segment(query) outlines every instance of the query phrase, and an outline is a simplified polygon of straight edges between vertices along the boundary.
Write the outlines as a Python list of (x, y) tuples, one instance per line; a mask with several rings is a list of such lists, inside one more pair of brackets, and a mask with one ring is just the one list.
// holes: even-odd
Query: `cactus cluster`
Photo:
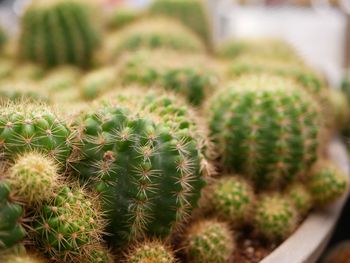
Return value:
[(87, 3), (77, 0), (72, 1), (64, 0), (55, 0), (53, 1), (34, 1), (26, 10), (21, 21), (21, 34), (19, 44), (19, 53), (21, 58), (38, 63), (46, 67), (50, 67), (62, 64), (72, 64), (87, 68), (92, 62), (94, 53), (99, 43), (99, 31), (91, 16), (92, 11)]
[(317, 160), (320, 135), (322, 129), (318, 107), (306, 93), (296, 87), (285, 79), (269, 76), (252, 76), (239, 79), (227, 89), (220, 92), (211, 100), (209, 107), (211, 136), (221, 157), (221, 161), (226, 169), (236, 171), (250, 176), (258, 187), (269, 187), (282, 185), (290, 181), (298, 174), (307, 169)]
[(156, 241), (148, 241), (138, 244), (133, 248), (130, 251), (126, 257), (125, 263), (141, 263), (145, 262), (156, 263), (173, 263), (177, 262), (172, 252), (164, 245), (160, 242), (155, 240)]

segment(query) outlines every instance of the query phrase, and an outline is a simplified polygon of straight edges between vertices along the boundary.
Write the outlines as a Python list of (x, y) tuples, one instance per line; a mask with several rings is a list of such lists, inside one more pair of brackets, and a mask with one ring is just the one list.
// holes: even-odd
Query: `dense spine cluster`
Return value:
[(233, 239), (233, 235), (228, 226), (224, 223), (218, 222), (214, 220), (208, 220), (204, 221), (201, 221), (193, 224), (188, 231), (185, 238), (184, 248), (186, 255), (190, 262), (197, 263), (210, 263), (214, 262), (219, 263), (224, 263), (228, 262), (235, 248), (235, 244)]
[(276, 77), (264, 76), (250, 77), (243, 77), (235, 82), (230, 88), (219, 92), (211, 101), (208, 113), (210, 114), (210, 126), (212, 138), (221, 157), (222, 163), (226, 169), (249, 175), (254, 181), (258, 187), (279, 186), (291, 181), (296, 175), (308, 169), (317, 159), (319, 140), (322, 128), (319, 114), (318, 107), (306, 93), (300, 90), (287, 81)]
[(34, 1), (25, 12), (22, 18), (22, 30), (19, 45), (19, 52), (21, 57), (27, 60), (39, 63), (45, 66), (50, 67), (62, 64), (74, 64), (82, 67), (86, 67), (90, 65), (92, 61), (94, 53), (99, 43), (99, 33), (90, 13), (92, 11), (87, 3), (76, 0), (72, 1), (64, 0), (54, 0), (52, 1)]
[(301, 216), (305, 216), (313, 206), (313, 202), (312, 195), (304, 184), (300, 182), (296, 182), (292, 184), (286, 189), (286, 197), (290, 199), (296, 209), (300, 215)]

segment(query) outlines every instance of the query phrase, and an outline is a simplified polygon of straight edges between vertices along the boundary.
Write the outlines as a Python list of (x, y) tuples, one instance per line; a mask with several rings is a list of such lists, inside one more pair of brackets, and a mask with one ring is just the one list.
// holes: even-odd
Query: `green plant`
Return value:
[(44, 202), (50, 200), (59, 186), (60, 175), (58, 173), (58, 167), (54, 161), (41, 153), (33, 152), (29, 152), (18, 156), (13, 165), (9, 169), (7, 177), (7, 180), (15, 196), (31, 206), (36, 205), (40, 205)]
[(37, 209), (33, 219), (31, 236), (37, 248), (43, 252), (51, 259), (61, 262), (83, 263), (88, 262), (98, 262), (92, 256), (100, 246), (101, 237), (104, 226), (104, 222), (101, 217), (103, 213), (99, 210), (99, 206), (94, 198), (87, 196), (86, 192), (81, 188), (64, 186), (59, 191), (57, 195), (52, 198), (49, 202), (43, 204), (43, 206)]
[(116, 73), (113, 67), (105, 67), (107, 68), (102, 68), (91, 72), (86, 75), (81, 79), (80, 88), (81, 96), (86, 100), (91, 100), (95, 99), (99, 96), (104, 92), (113, 87), (116, 83), (117, 82)]
[(0, 85), (0, 100), (4, 103), (8, 103), (9, 100), (16, 103), (20, 103), (24, 101), (27, 102), (33, 102), (33, 103), (37, 102), (50, 103), (50, 97), (45, 90), (40, 90), (38, 84), (22, 80), (18, 81), (13, 81), (7, 80), (9, 81), (3, 81)]
[(1, 144), (0, 146), (2, 153), (8, 160), (15, 159), (17, 155), (28, 151), (36, 150), (45, 154), (46, 154), (58, 162), (63, 166), (70, 155), (72, 147), (70, 140), (71, 138), (71, 132), (66, 123), (66, 122), (57, 115), (49, 108), (43, 105), (35, 104), (9, 104), (0, 108), (0, 138)]
[(108, 18), (107, 24), (110, 29), (120, 29), (133, 22), (134, 22), (142, 17), (143, 13), (140, 11), (136, 9), (117, 7), (113, 12)]
[(9, 248), (15, 245), (26, 237), (26, 232), (22, 225), (21, 220), (24, 213), (24, 210), (22, 206), (12, 198), (11, 194), (11, 190), (8, 184), (4, 181), (0, 181), (0, 252), (5, 249)]
[(210, 26), (209, 19), (205, 5), (204, 1), (198, 0), (155, 0), (151, 5), (149, 10), (151, 15), (161, 15), (168, 16), (181, 22), (199, 36), (206, 45), (211, 49), (212, 43), (212, 30)]
[(288, 187), (285, 192), (287, 198), (289, 198), (292, 202), (297, 211), (300, 216), (305, 216), (309, 211), (312, 208), (313, 204), (312, 195), (304, 184), (300, 182), (296, 182), (288, 186)]
[(236, 81), (227, 89), (223, 89), (214, 96), (209, 104), (210, 125), (211, 135), (222, 164), (225, 169), (232, 170), (250, 176), (259, 188), (264, 187), (278, 187), (290, 181), (299, 173), (308, 169), (317, 159), (322, 127), (318, 106), (308, 94), (283, 78), (268, 76), (245, 76)]
[(233, 238), (233, 236), (227, 224), (213, 220), (207, 220), (194, 223), (187, 232), (184, 243), (184, 248), (186, 255), (190, 262), (197, 263), (210, 263), (214, 262), (219, 263), (224, 263), (228, 262), (235, 248), (235, 244)]
[(165, 48), (189, 53), (200, 52), (204, 51), (204, 47), (201, 41), (193, 34), (184, 27), (176, 22), (161, 18), (151, 18), (153, 19), (143, 20), (126, 27), (115, 34), (110, 35), (106, 42), (106, 46), (105, 48), (109, 58), (112, 59), (119, 56), (124, 52), (129, 51), (133, 51), (144, 48), (149, 49), (154, 49)]
[(119, 106), (115, 103), (105, 102), (97, 109), (91, 112), (84, 113), (77, 121), (79, 125), (82, 157), (75, 167), (80, 173), (81, 177), (91, 183), (101, 195), (106, 218), (110, 221), (108, 232), (114, 234), (111, 242), (115, 245), (147, 235), (165, 237), (186, 218), (191, 209), (195, 206), (200, 195), (200, 191), (205, 184), (202, 175), (201, 166), (204, 158), (201, 152), (201, 146), (192, 132), (190, 124), (181, 114), (173, 114), (170, 107), (164, 114), (164, 118), (154, 109), (153, 114), (144, 114), (147, 118), (143, 117), (142, 113), (135, 105), (144, 105), (142, 101), (136, 102), (137, 98), (125, 98), (119, 105), (135, 102), (134, 106), (130, 107), (134, 114), (124, 107)]
[(313, 166), (309, 176), (307, 184), (308, 188), (312, 195), (313, 199), (316, 204), (321, 206), (326, 205), (332, 202), (344, 194), (347, 188), (348, 182), (347, 175), (342, 172), (336, 165), (329, 161), (321, 160)]
[(173, 254), (165, 245), (158, 241), (148, 241), (138, 244), (131, 249), (126, 257), (125, 263), (142, 263), (146, 262), (153, 263), (174, 263), (176, 262), (175, 258)]
[(54, 0), (52, 1), (34, 1), (26, 10), (21, 20), (21, 33), (19, 41), (19, 54), (23, 59), (39, 63), (44, 66), (50, 67), (62, 64), (72, 64), (87, 68), (91, 63), (94, 54), (99, 44), (99, 36), (100, 32), (97, 28), (96, 23), (92, 18), (90, 7), (86, 1), (84, 2), (77, 0), (72, 1), (66, 0)]
[(44, 69), (40, 66), (36, 64), (30, 63), (23, 63), (25, 64), (18, 65), (13, 72), (13, 78), (16, 80), (28, 81), (28, 80), (32, 81), (36, 81), (42, 79), (45, 74), (45, 73)]
[(205, 201), (205, 206), (216, 216), (225, 221), (230, 223), (234, 226), (241, 226), (249, 220), (253, 211), (254, 206), (255, 198), (254, 192), (252, 186), (248, 182), (241, 178), (237, 176), (226, 176), (221, 178), (211, 186), (208, 187), (208, 197)]
[(50, 91), (54, 93), (71, 88), (72, 87), (76, 86), (77, 81), (80, 77), (81, 72), (78, 68), (71, 66), (61, 66), (50, 71), (42, 81), (41, 86), (45, 87), (45, 89)]
[(296, 228), (297, 224), (298, 214), (292, 203), (290, 199), (286, 198), (278, 194), (274, 193), (264, 195), (259, 198), (256, 204), (255, 213), (253, 217), (253, 225), (258, 233), (263, 237), (271, 241), (278, 242), (288, 237), (291, 232)]

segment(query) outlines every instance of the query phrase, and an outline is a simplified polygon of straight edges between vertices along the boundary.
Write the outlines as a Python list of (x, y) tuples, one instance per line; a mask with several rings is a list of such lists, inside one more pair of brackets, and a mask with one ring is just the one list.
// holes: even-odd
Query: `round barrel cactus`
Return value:
[[(203, 155), (201, 151), (201, 145), (197, 140), (192, 131), (190, 122), (183, 118), (180, 113), (172, 115), (171, 108), (166, 111), (163, 116), (154, 109), (152, 115), (148, 109), (147, 114), (133, 114), (126, 108), (114, 103), (105, 102), (94, 111), (85, 113), (77, 120), (81, 144), (81, 159), (75, 166), (83, 179), (90, 182), (100, 194), (106, 216), (109, 222), (108, 232), (112, 233), (112, 244), (117, 245), (147, 235), (161, 237), (165, 237), (185, 219), (200, 197), (200, 191), (205, 184), (202, 174)], [(131, 108), (136, 113), (138, 108)]]
[(23, 59), (39, 63), (45, 66), (50, 67), (62, 64), (72, 64), (83, 67), (87, 67), (91, 64), (94, 53), (99, 44), (99, 32), (96, 26), (96, 22), (92, 19), (91, 8), (86, 1), (72, 0), (55, 0), (51, 1), (34, 1), (26, 10), (21, 20), (21, 33), (19, 43), (19, 51), (20, 55)]
[(301, 216), (305, 216), (313, 206), (313, 201), (312, 196), (310, 192), (304, 184), (300, 182), (296, 182), (287, 187), (287, 188), (285, 193), (287, 198), (289, 198), (300, 215)]
[(11, 190), (9, 185), (4, 181), (0, 181), (0, 255), (2, 250), (4, 250), (13, 246), (17, 243), (23, 240), (26, 236), (26, 232), (21, 223), (21, 219), (23, 215), (24, 211), (23, 207), (15, 201), (11, 199)]
[(322, 124), (318, 106), (307, 93), (296, 87), (290, 82), (281, 78), (268, 76), (245, 76), (233, 83), (229, 88), (219, 91), (217, 95), (212, 98), (209, 108), (211, 135), (223, 167), (228, 170), (232, 170), (250, 176), (258, 187), (278, 187), (290, 181), (297, 175), (307, 170), (317, 159), (322, 129)]

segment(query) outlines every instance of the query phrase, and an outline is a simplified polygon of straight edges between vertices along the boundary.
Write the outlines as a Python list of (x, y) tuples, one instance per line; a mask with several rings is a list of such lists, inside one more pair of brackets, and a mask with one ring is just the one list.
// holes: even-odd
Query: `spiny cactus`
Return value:
[(245, 223), (249, 220), (253, 211), (255, 198), (253, 188), (248, 182), (241, 178), (237, 176), (226, 176), (220, 179), (208, 188), (208, 198), (204, 201), (206, 202), (205, 206), (216, 216), (225, 221), (230, 223), (234, 226), (240, 226)]
[(223, 59), (236, 59), (241, 56), (247, 55), (247, 54), (267, 60), (275, 60), (293, 62), (300, 62), (300, 59), (293, 48), (285, 42), (281, 40), (277, 39), (242, 39), (240, 40), (229, 40), (221, 44), (216, 51), (217, 55)]
[(56, 0), (52, 1), (34, 1), (26, 10), (21, 20), (21, 33), (19, 43), (19, 51), (21, 58), (31, 61), (39, 63), (44, 66), (50, 67), (62, 64), (74, 64), (82, 67), (86, 67), (90, 65), (95, 51), (99, 44), (99, 31), (96, 26), (97, 22), (93, 20), (89, 4), (85, 1), (73, 0), (75, 1), (65, 0)]
[(86, 75), (81, 79), (80, 88), (81, 96), (86, 100), (91, 100), (96, 98), (104, 92), (111, 88), (115, 85), (117, 80), (116, 75), (115, 69), (112, 67), (105, 67), (107, 68), (103, 68), (93, 71)]
[(290, 199), (286, 198), (278, 194), (275, 193), (271, 194), (267, 194), (259, 198), (256, 204), (255, 213), (253, 217), (253, 224), (257, 232), (263, 237), (271, 241), (276, 242), (282, 241), (284, 239), (296, 228), (297, 224), (298, 214), (292, 203)]
[(0, 255), (2, 250), (9, 248), (13, 246), (17, 243), (23, 240), (26, 236), (26, 232), (22, 225), (21, 221), (24, 211), (23, 207), (11, 198), (11, 190), (8, 184), (4, 181), (0, 181)]
[(122, 58), (118, 68), (119, 75), (124, 84), (137, 83), (146, 86), (157, 86), (183, 95), (193, 105), (198, 106), (203, 102), (207, 94), (213, 89), (218, 80), (217, 74), (214, 69), (207, 66), (212, 62), (204, 56), (194, 55), (181, 55), (176, 52), (165, 50), (150, 51), (142, 50), (127, 55)]
[(16, 155), (27, 151), (36, 150), (46, 154), (63, 165), (69, 156), (70, 155), (72, 146), (70, 141), (71, 133), (64, 120), (60, 119), (51, 109), (43, 105), (35, 104), (23, 104), (9, 104), (0, 108), (0, 149), (2, 153), (2, 158), (8, 159), (12, 159), (16, 158)]
[(143, 20), (132, 24), (126, 27), (120, 32), (110, 35), (107, 40), (105, 49), (108, 54), (105, 55), (112, 59), (118, 56), (125, 51), (133, 51), (144, 48), (149, 49), (166, 48), (179, 51), (188, 52), (200, 52), (204, 51), (204, 47), (200, 40), (191, 32), (190, 32), (184, 27), (174, 21), (169, 21), (168, 19), (154, 18), (153, 19)]
[(61, 66), (50, 71), (43, 80), (42, 79), (41, 86), (42, 86), (47, 90), (54, 93), (57, 92), (76, 86), (77, 81), (80, 77), (80, 71), (78, 68), (71, 66)]
[(301, 216), (305, 216), (310, 209), (312, 208), (313, 204), (312, 196), (305, 185), (303, 183), (299, 182), (295, 182), (289, 186), (288, 187), (285, 192), (287, 198), (289, 198), (300, 215)]
[(110, 29), (120, 29), (125, 26), (141, 18), (143, 14), (140, 10), (122, 7), (118, 6), (112, 13), (108, 18), (107, 24)]
[(200, 0), (155, 0), (151, 5), (149, 10), (152, 15), (161, 15), (168, 16), (181, 22), (195, 33), (206, 43), (209, 48), (211, 48), (212, 42), (212, 30), (209, 23), (209, 18), (207, 12), (206, 7), (204, 2)]
[(131, 249), (126, 257), (125, 263), (145, 263), (143, 262), (152, 263), (173, 263), (177, 262), (174, 256), (172, 251), (159, 241), (145, 241), (145, 242), (138, 244)]
[(95, 263), (99, 261), (88, 261), (99, 246), (100, 241), (104, 224), (101, 218), (102, 215), (94, 198), (88, 197), (85, 191), (78, 187), (69, 188), (71, 187), (63, 186), (56, 196), (36, 210), (31, 228), (33, 229), (31, 235), (36, 247), (43, 252), (50, 258), (57, 261), (72, 262), (76, 263), (91, 262)]
[(209, 103), (210, 125), (212, 138), (224, 168), (248, 175), (252, 178), (258, 187), (275, 187), (280, 186), (291, 180), (298, 174), (308, 169), (317, 159), (318, 150), (322, 128), (319, 110), (316, 104), (303, 90), (299, 89), (285, 79), (268, 76), (246, 76), (236, 81), (228, 88), (218, 92)]
[[(184, 120), (178, 123), (163, 120), (159, 122), (160, 116), (150, 119), (153, 114), (145, 114), (148, 118), (130, 113), (127, 109), (106, 101), (96, 110), (83, 114), (78, 121), (80, 132), (82, 159), (76, 164), (76, 168), (85, 180), (90, 180), (101, 194), (104, 209), (110, 222), (108, 231), (114, 234), (113, 240), (114, 246), (129, 240), (134, 240), (145, 234), (165, 237), (186, 218), (186, 216), (196, 204), (200, 196), (200, 191), (204, 185), (201, 169), (203, 155), (201, 151), (201, 146), (192, 132), (189, 122), (174, 114), (174, 119)], [(130, 107), (134, 112), (138, 112), (137, 108)]]
[(308, 188), (311, 193), (315, 203), (318, 205), (326, 205), (332, 202), (341, 196), (346, 191), (348, 183), (347, 175), (342, 172), (336, 165), (329, 161), (325, 160), (321, 160), (315, 164), (310, 173), (307, 184)]
[(60, 176), (58, 173), (58, 168), (55, 162), (41, 153), (35, 152), (29, 152), (18, 156), (13, 165), (9, 169), (7, 176), (7, 180), (15, 196), (24, 202), (32, 206), (35, 205), (40, 205), (44, 202), (49, 200), (60, 185)]
[(2, 103), (6, 103), (9, 101), (20, 103), (21, 101), (32, 102), (37, 102), (50, 103), (50, 97), (48, 93), (44, 90), (40, 90), (40, 85), (26, 81), (21, 81), (5, 81), (0, 84), (0, 99)]
[(213, 220), (208, 220), (195, 223), (191, 226), (186, 235), (184, 243), (184, 247), (185, 253), (190, 262), (197, 263), (210, 263), (214, 262), (219, 263), (224, 263), (228, 262), (235, 248), (235, 244), (233, 239), (233, 235), (229, 228), (227, 224)]

